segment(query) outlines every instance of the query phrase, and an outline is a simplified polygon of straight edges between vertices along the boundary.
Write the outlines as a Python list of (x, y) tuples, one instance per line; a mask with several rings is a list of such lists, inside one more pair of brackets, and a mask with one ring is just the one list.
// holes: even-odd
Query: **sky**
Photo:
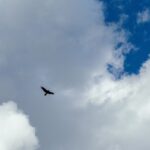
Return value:
[[(0, 104), (0, 149), (7, 150), (97, 150), (150, 150), (150, 145), (149, 141), (150, 135), (150, 96), (149, 92), (150, 84), (150, 75), (149, 44), (150, 36), (149, 32), (150, 16), (150, 4), (149, 0), (140, 1), (136, 0), (65, 0), (58, 1), (54, 0), (16, 0), (12, 1), (6, 0), (0, 0)], [(53, 91), (56, 94), (45, 96), (39, 86), (43, 86)]]
[(125, 55), (124, 67), (124, 71), (128, 73), (129, 74), (138, 74), (140, 69), (142, 65), (149, 57), (149, 51), (150, 53), (149, 47), (150, 33), (149, 35), (150, 29), (149, 25), (150, 17), (150, 12), (149, 7), (150, 9), (150, 4), (149, 0), (145, 0), (141, 2), (140, 0), (129, 0), (125, 1), (121, 0), (105, 0), (102, 2), (104, 2), (106, 6), (105, 15), (105, 19), (106, 23), (120, 23), (121, 28), (123, 28), (129, 34), (128, 41), (132, 43), (132, 44), (136, 47), (130, 50), (133, 50), (129, 53)]

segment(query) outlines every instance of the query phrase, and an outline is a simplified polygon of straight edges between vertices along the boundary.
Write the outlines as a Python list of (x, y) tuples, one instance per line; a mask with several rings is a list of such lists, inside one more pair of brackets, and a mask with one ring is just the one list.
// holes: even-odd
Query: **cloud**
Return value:
[(143, 11), (138, 13), (137, 18), (137, 23), (145, 23), (150, 21), (150, 10), (148, 9), (147, 9), (143, 10)]
[[(149, 137), (149, 133), (150, 127), (149, 129), (150, 117), (149, 119), (150, 111), (149, 112), (150, 105), (149, 98), (150, 100), (149, 90), (149, 86), (150, 82), (149, 78), (150, 70), (149, 72), (150, 64), (149, 59), (142, 67), (139, 75), (125, 76), (120, 80), (114, 80), (110, 74), (98, 79), (96, 83), (93, 82), (93, 88), (90, 84), (91, 89), (86, 91), (87, 95), (85, 99), (88, 100), (89, 105), (95, 105), (95, 107), (99, 107), (99, 113), (95, 114), (94, 118), (95, 117), (100, 119), (100, 121), (95, 121), (95, 124), (101, 123), (97, 127), (97, 132), (99, 140), (99, 148), (106, 149), (104, 150), (111, 149), (117, 149), (121, 150), (128, 149), (128, 150), (137, 149), (139, 150), (144, 148), (144, 149), (148, 150), (150, 146), (148, 141)], [(100, 117), (97, 116), (100, 115)]]
[[(12, 2), (1, 0), (0, 11), (0, 18), (1, 22), (0, 27), (0, 71), (1, 75), (0, 80), (1, 99), (13, 99), (26, 112), (28, 112), (30, 119), (36, 127), (40, 143), (40, 150), (47, 150), (51, 149), (56, 150), (90, 150), (92, 149), (97, 150), (101, 149), (106, 150), (123, 149), (134, 150), (149, 149), (149, 143), (147, 139), (149, 139), (149, 89), (149, 63), (147, 62), (139, 75), (133, 76), (123, 76), (120, 80), (116, 80), (107, 72), (107, 64), (112, 64), (117, 68), (123, 69), (124, 58), (123, 53), (127, 52), (131, 49), (132, 45), (127, 42), (128, 36), (125, 31), (115, 24), (106, 25), (104, 21), (104, 16), (103, 12), (104, 8), (103, 3), (92, 0), (63, 0), (59, 1), (53, 0), (45, 0), (41, 1), (35, 0), (16, 0)], [(35, 137), (34, 128), (30, 126), (27, 118), (11, 103), (12, 107), (11, 111), (24, 117), (27, 122), (25, 126), (29, 127), (29, 132), (32, 131), (32, 136), (24, 135), (23, 128), (16, 136), (22, 136), (25, 141), (25, 145), (31, 144), (31, 148), (37, 143)], [(51, 88), (56, 94), (53, 96), (44, 97), (40, 87), (42, 85)], [(9, 142), (13, 142), (12, 135), (7, 134)], [(17, 145), (21, 146), (17, 137)], [(3, 103), (2, 108), (8, 105)], [(14, 121), (12, 123), (19, 123)], [(32, 144), (32, 138), (34, 139)]]
[[(10, 89), (11, 97), (15, 98), (19, 94), (15, 94), (19, 87), (23, 85), (25, 81), (28, 81), (40, 84), (47, 84), (47, 83), (56, 88), (62, 90), (62, 89), (69, 90), (75, 88), (81, 89), (94, 74), (97, 74), (97, 69), (102, 74), (106, 71), (106, 67), (109, 62), (122, 69), (123, 64), (122, 51), (126, 50), (121, 47), (119, 51), (121, 54), (115, 53), (115, 47), (119, 42), (126, 43), (126, 35), (122, 32), (116, 32), (118, 26), (112, 25), (106, 25), (104, 21), (103, 7), (103, 3), (99, 2), (99, 3), (94, 0), (81, 0), (72, 1), (64, 0), (60, 2), (49, 0), (45, 0), (42, 2), (33, 0), (31, 1), (24, 1), (20, 2), (17, 0), (12, 3), (1, 0), (1, 9), (2, 13), (0, 30), (3, 32), (0, 37), (1, 41), (1, 69), (4, 75), (1, 78), (2, 82), (6, 83), (6, 87), (1, 87), (5, 94), (6, 89)], [(8, 71), (10, 75), (6, 75)], [(11, 80), (11, 78), (15, 78), (15, 80)], [(15, 82), (12, 87), (12, 82)], [(2, 8), (7, 8), (7, 10)], [(27, 91), (22, 88), (22, 90)]]
[(36, 149), (38, 144), (38, 140), (35, 134), (35, 129), (30, 125), (28, 117), (22, 112), (18, 109), (16, 103), (12, 102), (7, 102), (0, 105), (0, 149), (5, 150), (34, 150)]
[[(147, 61), (142, 67), (139, 75), (128, 76), (124, 76), (121, 80), (115, 80), (111, 75), (107, 74), (101, 78), (101, 76), (96, 78), (96, 83), (93, 77), (93, 81), (85, 91), (82, 91), (82, 95), (79, 96), (80, 101), (85, 101), (84, 105), (76, 106), (72, 103), (77, 100), (76, 95), (78, 93), (71, 93), (70, 102), (62, 104), (67, 101), (59, 101), (60, 106), (54, 104), (55, 109), (50, 107), (52, 114), (48, 115), (51, 121), (46, 127), (50, 126), (49, 130), (51, 135), (49, 135), (51, 143), (50, 148), (59, 149), (84, 149), (88, 150), (92, 149), (117, 150), (139, 150), (144, 149), (148, 150), (150, 146), (148, 138), (150, 138), (149, 132), (150, 118), (149, 119), (150, 111), (150, 102), (149, 87), (150, 81), (149, 77), (150, 73), (149, 69), (150, 65), (150, 61)], [(62, 109), (58, 111), (59, 107)]]
[[(40, 1), (34, 0), (26, 0), (20, 1), (16, 0), (12, 2), (2, 0), (0, 7), (1, 14), (0, 18), (1, 22), (0, 29), (1, 32), (0, 37), (0, 68), (1, 74), (0, 83), (1, 97), (4, 99), (12, 99), (28, 113), (37, 130), (37, 134), (39, 138), (41, 150), (47, 150), (51, 149), (55, 150), (62, 149), (68, 150), (70, 149), (75, 150), (108, 149), (108, 146), (114, 146), (115, 142), (109, 143), (114, 135), (111, 131), (115, 128), (117, 110), (121, 107), (118, 105), (115, 106), (111, 105), (105, 106), (93, 105), (96, 103), (88, 104), (92, 101), (97, 101), (98, 90), (92, 98), (91, 92), (95, 85), (93, 83), (98, 83), (99, 78), (107, 76), (107, 64), (109, 63), (118, 68), (123, 68), (123, 57), (122, 52), (129, 50), (127, 40), (126, 32), (118, 30), (117, 24), (106, 25), (104, 21), (103, 7), (103, 3), (90, 0), (63, 0), (59, 1), (49, 0)], [(41, 85), (49, 87), (56, 93), (54, 97), (43, 97), (40, 87)], [(123, 44), (116, 51), (116, 45), (119, 43)], [(113, 124), (112, 129), (108, 124)], [(106, 101), (102, 99), (101, 101)]]

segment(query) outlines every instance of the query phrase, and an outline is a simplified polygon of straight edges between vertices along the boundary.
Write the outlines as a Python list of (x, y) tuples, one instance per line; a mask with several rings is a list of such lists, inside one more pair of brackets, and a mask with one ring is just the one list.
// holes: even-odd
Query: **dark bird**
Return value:
[(54, 93), (41, 86), (41, 89), (45, 92), (44, 95), (46, 96), (48, 94), (52, 94), (53, 96)]

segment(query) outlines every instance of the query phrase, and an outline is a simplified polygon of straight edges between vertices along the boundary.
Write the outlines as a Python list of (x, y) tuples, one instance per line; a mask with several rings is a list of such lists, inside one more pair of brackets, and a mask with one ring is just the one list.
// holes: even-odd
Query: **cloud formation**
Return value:
[[(72, 89), (79, 89), (85, 87), (88, 80), (96, 74), (103, 74), (106, 70), (107, 63), (113, 63), (117, 68), (122, 68), (123, 62), (122, 51), (128, 51), (128, 47), (120, 47), (116, 53), (115, 48), (118, 43), (126, 43), (126, 36), (124, 32), (117, 32), (117, 25), (106, 25), (104, 21), (103, 4), (94, 0), (81, 0), (72, 1), (64, 0), (60, 2), (49, 0), (45, 0), (42, 2), (33, 0), (31, 1), (24, 1), (20, 2), (16, 0), (12, 5), (9, 1), (5, 2), (1, 0), (1, 9), (2, 13), (0, 30), (2, 31), (1, 38), (1, 72), (3, 72), (1, 79), (5, 84), (5, 86), (1, 86), (5, 98), (6, 92), (5, 94), (6, 89), (10, 91), (11, 96), (15, 99), (18, 95), (16, 91), (26, 91), (22, 85), (30, 80), (32, 85), (39, 84), (47, 84), (47, 83), (61, 91), (64, 89), (64, 91)], [(28, 88), (32, 87), (28, 83)], [(11, 83), (15, 81), (15, 85)], [(2, 8), (7, 8), (7, 10)], [(33, 91), (33, 87), (32, 90), (28, 91)]]
[(0, 149), (3, 150), (33, 150), (37, 149), (38, 144), (38, 140), (35, 134), (35, 128), (30, 125), (28, 117), (22, 112), (18, 109), (16, 104), (13, 102), (8, 102), (0, 105)]
[(128, 149), (128, 150), (137, 149), (139, 150), (144, 148), (144, 149), (148, 150), (150, 146), (148, 140), (150, 136), (149, 133), (150, 129), (149, 127), (150, 117), (149, 119), (150, 112), (149, 110), (150, 106), (149, 97), (150, 99), (149, 90), (149, 84), (150, 82), (149, 77), (150, 71), (149, 72), (150, 63), (149, 59), (142, 67), (139, 75), (128, 76), (124, 76), (121, 80), (117, 80), (117, 81), (112, 78), (107, 76), (100, 79), (98, 84), (94, 84), (92, 89), (88, 95), (87, 99), (92, 100), (90, 103), (95, 104), (96, 108), (99, 105), (101, 117), (100, 120), (104, 120), (100, 124), (98, 128), (100, 132), (99, 133), (99, 141), (104, 141), (100, 143), (100, 148), (106, 149), (117, 149), (121, 150)]
[[(141, 73), (136, 76), (124, 76), (121, 80), (116, 80), (107, 72), (107, 64), (111, 64), (118, 68), (123, 69), (123, 64), (124, 60), (123, 53), (130, 50), (130, 45), (127, 41), (127, 34), (115, 24), (106, 25), (104, 21), (103, 7), (103, 3), (92, 0), (63, 0), (59, 1), (53, 0), (20, 0), (11, 1), (1, 0), (0, 11), (0, 18), (1, 22), (0, 27), (0, 69), (1, 73), (0, 82), (1, 99), (14, 99), (30, 116), (30, 118), (37, 130), (37, 134), (39, 138), (41, 150), (92, 150), (125, 150), (140, 150), (142, 149), (149, 150), (149, 116), (149, 90), (149, 62), (141, 69)], [(20, 140), (24, 140), (24, 143), (18, 141), (14, 150), (19, 149), (22, 145), (24, 149), (32, 150), (37, 143), (35, 136), (34, 129), (29, 123), (25, 115), (19, 111), (13, 103), (9, 103), (1, 105), (1, 108), (14, 114), (16, 118), (22, 119), (25, 123), (18, 134), (7, 134), (8, 141), (7, 146), (12, 142), (16, 142), (14, 136), (21, 136)], [(54, 97), (44, 97), (40, 89), (41, 85), (49, 87), (56, 93)], [(29, 134), (23, 132), (24, 128), (28, 128)], [(19, 123), (16, 121), (12, 121), (15, 123)], [(31, 134), (30, 138), (27, 136)]]

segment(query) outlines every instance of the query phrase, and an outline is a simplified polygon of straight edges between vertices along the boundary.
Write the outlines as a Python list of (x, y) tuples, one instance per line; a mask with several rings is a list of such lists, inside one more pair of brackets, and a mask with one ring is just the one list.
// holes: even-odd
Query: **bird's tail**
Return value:
[(43, 95), (46, 96), (48, 94), (46, 93)]

